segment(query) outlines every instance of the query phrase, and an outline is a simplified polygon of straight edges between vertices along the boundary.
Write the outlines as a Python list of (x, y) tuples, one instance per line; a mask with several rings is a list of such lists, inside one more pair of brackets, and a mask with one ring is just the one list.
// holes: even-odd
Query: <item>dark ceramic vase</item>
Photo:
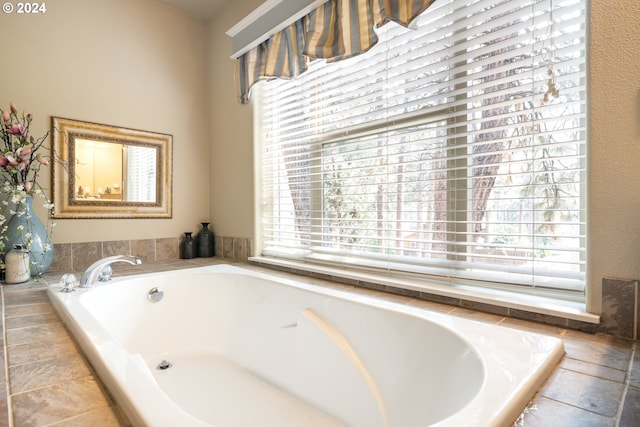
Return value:
[(192, 236), (192, 232), (185, 232), (182, 240), (180, 246), (180, 259), (191, 259), (196, 257), (196, 243)]
[(198, 246), (198, 257), (212, 257), (215, 255), (214, 240), (214, 235), (212, 231), (208, 229), (209, 223), (207, 222), (202, 222), (202, 228), (198, 234), (197, 238)]

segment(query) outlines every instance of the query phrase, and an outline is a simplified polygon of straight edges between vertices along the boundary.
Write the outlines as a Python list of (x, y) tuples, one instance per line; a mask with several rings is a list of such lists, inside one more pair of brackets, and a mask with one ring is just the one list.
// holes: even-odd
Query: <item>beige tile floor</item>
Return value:
[[(55, 313), (46, 293), (46, 280), (57, 281), (57, 275), (51, 274), (42, 282), (2, 286), (3, 364), (5, 368), (0, 373), (0, 426), (27, 427), (104, 427), (129, 426), (128, 422), (100, 382)], [(387, 298), (428, 309), (502, 325), (545, 333), (562, 338), (565, 344), (566, 356), (517, 421), (515, 426), (548, 427), (596, 427), (617, 426), (628, 427), (640, 425), (640, 361), (635, 342), (602, 335), (594, 335), (428, 302), (337, 284), (325, 284)], [(218, 261), (189, 260), (145, 266), (145, 271), (161, 270), (186, 267)], [(116, 274), (127, 274), (128, 270), (117, 270)]]

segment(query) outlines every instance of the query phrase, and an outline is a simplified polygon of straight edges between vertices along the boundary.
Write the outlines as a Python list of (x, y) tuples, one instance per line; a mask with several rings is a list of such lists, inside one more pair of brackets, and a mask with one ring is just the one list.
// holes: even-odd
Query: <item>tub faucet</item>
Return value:
[(114, 256), (109, 256), (95, 262), (90, 266), (87, 269), (82, 276), (79, 287), (86, 288), (94, 286), (103, 269), (113, 263), (118, 262), (126, 262), (133, 265), (138, 265), (142, 263), (141, 259), (135, 256), (123, 255), (118, 255)]

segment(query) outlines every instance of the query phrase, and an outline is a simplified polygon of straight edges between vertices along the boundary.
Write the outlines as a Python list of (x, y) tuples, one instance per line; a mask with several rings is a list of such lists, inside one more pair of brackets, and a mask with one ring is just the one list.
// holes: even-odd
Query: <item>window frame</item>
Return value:
[[(455, 112), (446, 107), (421, 111), (417, 114), (409, 112), (393, 118), (394, 127), (409, 126), (422, 120), (445, 116), (453, 126), (447, 126), (447, 152), (463, 150), (467, 153), (463, 156), (454, 156), (468, 159), (469, 136), (468, 124), (473, 120), (468, 117), (466, 103), (462, 102), (466, 97), (469, 79), (455, 86), (458, 93)], [(325, 137), (313, 140), (314, 149), (310, 150), (313, 155), (310, 159), (311, 164), (317, 166), (322, 164), (321, 147), (329, 143), (339, 140), (343, 134), (352, 138), (369, 133), (373, 133), (378, 129), (389, 129), (386, 119), (378, 122), (362, 124), (336, 132)], [(586, 232), (586, 163), (579, 174), (581, 175), (580, 207), (579, 211), (582, 216), (578, 222), (585, 231), (580, 233), (582, 251), (580, 253), (582, 264), (586, 264), (587, 237)], [(469, 184), (473, 179), (471, 171), (473, 166), (468, 161), (465, 168), (452, 168), (454, 172), (461, 174), (466, 171), (465, 177), (459, 176), (449, 182), (458, 184), (455, 194), (462, 194), (469, 191)], [(312, 197), (311, 212), (324, 212), (321, 202), (324, 184), (320, 181), (313, 181), (311, 191)], [(458, 236), (467, 236), (471, 222), (468, 218), (463, 221), (447, 221), (447, 226)], [(580, 294), (553, 290), (549, 294), (562, 299), (584, 303), (586, 297), (584, 291)], [(322, 232), (322, 225), (324, 220), (322, 216), (311, 217), (311, 236)], [(582, 162), (586, 162), (587, 140), (586, 125), (582, 126), (580, 141), (586, 141), (580, 145)], [(305, 262), (333, 265), (332, 256), (322, 257), (303, 257)], [(264, 249), (264, 237), (260, 228), (255, 227), (259, 252)], [(517, 292), (523, 290), (517, 285), (498, 283), (498, 287)], [(256, 199), (257, 212), (261, 212), (261, 188)], [(460, 50), (455, 54), (454, 58), (464, 58), (467, 54), (467, 50)], [(266, 83), (260, 83), (255, 88), (257, 97), (261, 97), (261, 86)], [(468, 246), (463, 244), (465, 250), (456, 256), (468, 257)], [(471, 215), (471, 209), (467, 208), (455, 211), (467, 215)], [(439, 280), (436, 276), (420, 275), (430, 280)], [(256, 164), (260, 172), (260, 155), (256, 155)], [(351, 266), (351, 268), (368, 270), (368, 266)], [(254, 114), (255, 123), (260, 122), (260, 114)], [(382, 273), (395, 271), (388, 267), (381, 270)], [(544, 289), (538, 289), (535, 293), (547, 295)], [(469, 283), (473, 282), (461, 277), (460, 282)], [(581, 269), (586, 281), (586, 266)], [(462, 73), (454, 73), (457, 79), (463, 77)], [(587, 105), (587, 93), (582, 104)], [(412, 275), (412, 271), (404, 271), (403, 274)], [(463, 198), (466, 202), (470, 203), (468, 196)], [(494, 285), (483, 283), (490, 289)], [(447, 244), (455, 246), (454, 241)], [(525, 288), (525, 293), (531, 290)], [(260, 174), (257, 172), (258, 182)], [(256, 153), (260, 150), (257, 146)], [(256, 222), (259, 222), (260, 214)]]

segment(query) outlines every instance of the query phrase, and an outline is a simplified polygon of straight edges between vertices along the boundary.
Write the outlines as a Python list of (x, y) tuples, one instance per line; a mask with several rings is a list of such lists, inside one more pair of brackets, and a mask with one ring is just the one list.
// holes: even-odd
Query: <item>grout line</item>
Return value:
[(634, 281), (635, 286), (633, 287), (634, 291), (634, 296), (633, 305), (634, 309), (633, 322), (633, 339), (636, 340), (638, 339), (638, 305), (640, 301), (639, 300), (638, 295), (639, 291), (638, 288), (640, 285), (638, 281)]
[(8, 420), (9, 427), (13, 427), (12, 402), (12, 397), (10, 391), (10, 376), (8, 363), (7, 332), (6, 324), (5, 311), (6, 303), (5, 305), (4, 284), (0, 288), (0, 298), (2, 306), (1, 308), (2, 324), (3, 347), (4, 359), (4, 367), (6, 381), (5, 382), (6, 393), (7, 409), (7, 413), (5, 414)]
[(69, 244), (69, 257), (70, 269), (71, 271), (75, 271), (76, 270), (76, 266), (74, 264), (74, 246), (73, 244)]
[(632, 345), (630, 357), (627, 368), (625, 374), (625, 379), (623, 385), (623, 392), (621, 396), (620, 403), (617, 410), (614, 421), (616, 426), (618, 426), (620, 421), (623, 410), (626, 402), (626, 398), (629, 387), (630, 380), (633, 367), (633, 363), (635, 358), (635, 354), (637, 350), (637, 341), (634, 341)]

